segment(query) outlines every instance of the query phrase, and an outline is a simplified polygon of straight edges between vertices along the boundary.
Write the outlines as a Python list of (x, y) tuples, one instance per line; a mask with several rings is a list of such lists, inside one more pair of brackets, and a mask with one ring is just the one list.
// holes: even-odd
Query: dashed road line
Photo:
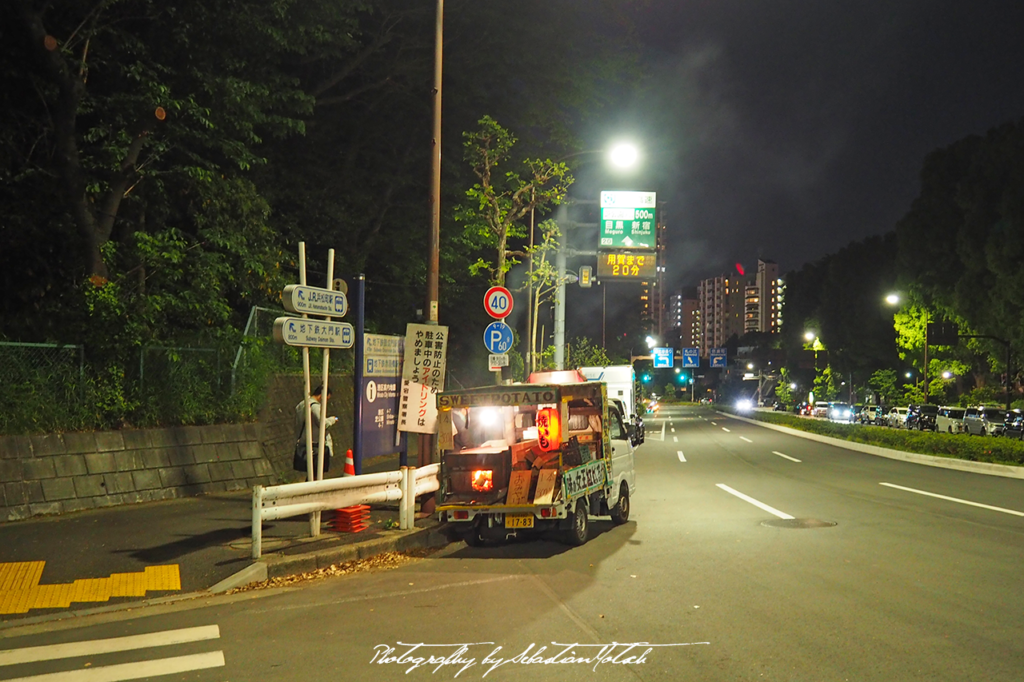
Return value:
[(680, 462), (685, 462), (688, 460), (686, 460), (682, 451), (677, 451), (677, 456)]
[(744, 441), (748, 443), (752, 443), (753, 441), (745, 437), (741, 436), (739, 438)]
[(795, 517), (780, 511), (740, 492), (724, 484), (716, 484), (717, 487), (751, 504), (784, 520), (793, 520)]
[(673, 436), (673, 442), (676, 443), (678, 442), (678, 436)]
[(713, 425), (717, 426), (717, 423), (714, 421), (710, 421), (711, 425)]
[(666, 426), (663, 422), (662, 426), (661, 435), (661, 440), (663, 441), (665, 440)]
[[(114, 638), (75, 642), (0, 651), (0, 666), (45, 662), (188, 643), (220, 638), (219, 626), (211, 625)], [(226, 666), (223, 650), (202, 653), (110, 665), (75, 669), (17, 678), (11, 682), (119, 682)]]
[(801, 460), (777, 451), (772, 451), (772, 454), (779, 456), (794, 462), (800, 463)]
[(880, 485), (896, 489), (914, 493), (935, 498), (999, 512), (1017, 516), (1024, 517), (1024, 512), (985, 504), (962, 499), (929, 492), (880, 481)]
[(671, 430), (672, 433), (676, 433), (674, 432), (676, 431), (674, 427), (672, 427)]
[(729, 429), (725, 427), (721, 427), (724, 432), (731, 432), (730, 429)]

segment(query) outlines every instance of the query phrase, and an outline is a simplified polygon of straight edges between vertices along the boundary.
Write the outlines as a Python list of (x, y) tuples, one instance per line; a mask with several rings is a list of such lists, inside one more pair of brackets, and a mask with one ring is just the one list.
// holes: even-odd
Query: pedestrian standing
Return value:
[[(296, 471), (307, 472), (306, 453), (306, 436), (305, 432), (306, 418), (305, 413), (306, 403), (304, 399), (296, 405), (296, 412), (295, 423), (297, 432), (293, 462), (293, 467)], [(321, 414), (321, 400), (323, 392), (323, 385), (318, 385), (310, 395), (311, 429), (313, 443), (312, 448), (314, 459), (314, 475), (316, 474), (315, 459), (318, 452)], [(327, 430), (325, 437), (324, 459), (323, 472), (329, 471), (331, 453), (333, 444), (331, 434)], [(336, 423), (337, 417), (333, 416), (326, 418), (325, 424), (328, 429)], [(327, 392), (327, 398), (331, 398), (332, 392), (329, 386)]]

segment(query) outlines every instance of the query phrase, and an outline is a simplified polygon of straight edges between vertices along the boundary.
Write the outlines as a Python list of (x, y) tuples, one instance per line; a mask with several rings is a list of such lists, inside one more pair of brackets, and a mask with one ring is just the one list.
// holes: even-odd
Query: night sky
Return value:
[(610, 187), (655, 190), (667, 205), (669, 290), (730, 270), (736, 261), (753, 268), (758, 257), (776, 260), (784, 273), (834, 252), (852, 241), (891, 230), (919, 192), (918, 171), (927, 152), (1024, 115), (1024, 2), (1017, 0), (652, 0), (636, 11), (650, 82), (649, 92), (611, 112), (584, 134), (597, 147), (609, 138), (633, 138), (645, 151), (643, 175), (627, 180), (597, 179), (581, 168), (574, 194)]

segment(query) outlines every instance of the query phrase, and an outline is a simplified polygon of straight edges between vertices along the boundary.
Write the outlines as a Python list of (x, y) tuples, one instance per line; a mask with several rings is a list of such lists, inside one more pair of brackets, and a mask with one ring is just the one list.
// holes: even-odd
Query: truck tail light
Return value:
[(453, 518), (456, 520), (467, 520), (469, 517), (469, 512), (464, 510), (457, 510), (453, 512)]
[(554, 514), (554, 510), (549, 507), (545, 507), (540, 510), (540, 514), (542, 518), (551, 518)]
[(471, 485), (473, 490), (480, 492), (488, 492), (493, 490), (493, 470), (472, 470)]

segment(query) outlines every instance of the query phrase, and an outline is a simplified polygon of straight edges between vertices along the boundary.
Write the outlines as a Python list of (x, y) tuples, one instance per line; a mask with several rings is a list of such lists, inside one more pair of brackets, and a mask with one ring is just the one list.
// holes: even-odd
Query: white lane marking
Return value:
[(678, 441), (678, 436), (673, 436), (673, 442), (677, 443)]
[(24, 648), (4, 651), (0, 651), (0, 666), (11, 665), (66, 658), (96, 655), (152, 647), (173, 645), (220, 638), (219, 625), (204, 626), (114, 638)]
[(731, 432), (730, 429), (729, 429), (725, 427), (721, 427), (724, 432)]
[(664, 441), (665, 439), (666, 428), (664, 422), (662, 425), (661, 436), (661, 440)]
[(212, 652), (139, 662), (53, 673), (13, 679), (9, 682), (118, 682), (179, 673), (225, 666), (223, 651)]
[(673, 433), (675, 433), (675, 429), (673, 426), (671, 429), (672, 434)]
[(794, 517), (776, 509), (729, 487), (724, 484), (715, 484), (721, 489), (782, 519), (789, 520), (795, 519)]
[(879, 485), (935, 498), (986, 509), (996, 511), (1021, 517), (1024, 517), (1024, 512), (993, 506), (938, 494), (897, 485), (883, 482)]
[(677, 455), (680, 462), (685, 462), (688, 460), (686, 460), (682, 451), (677, 451)]
[(717, 426), (717, 423), (715, 421), (711, 421), (710, 423)]
[(745, 437), (741, 436), (739, 438), (744, 441), (750, 443), (754, 442), (753, 441)]
[(777, 451), (772, 451), (772, 455), (773, 454), (798, 463), (802, 462), (800, 460)]

